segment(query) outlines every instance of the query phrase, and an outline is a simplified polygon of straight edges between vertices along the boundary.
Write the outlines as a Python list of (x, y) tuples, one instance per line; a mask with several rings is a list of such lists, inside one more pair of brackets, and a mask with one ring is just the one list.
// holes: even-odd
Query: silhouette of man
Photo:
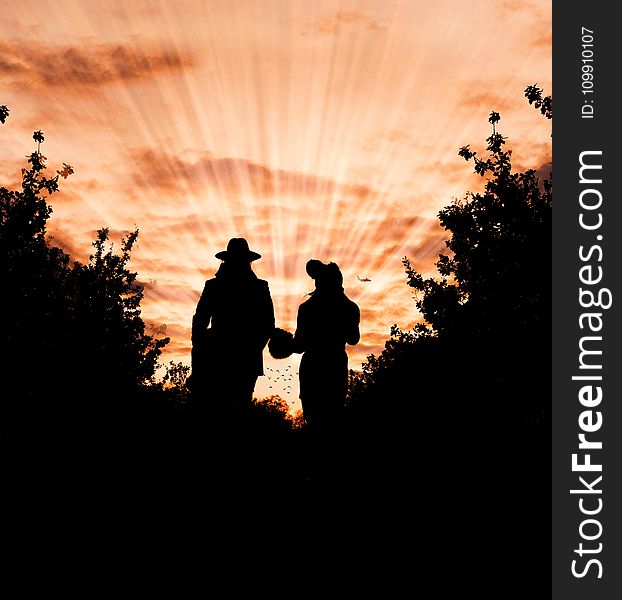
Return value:
[(315, 290), (311, 293), (311, 297), (298, 307), (297, 327), (294, 337), (294, 351), (303, 353), (299, 370), (300, 394), (305, 422), (314, 433), (323, 435), (335, 430), (341, 420), (348, 383), (348, 359), (345, 348), (345, 344), (356, 345), (360, 337), (359, 327), (360, 313), (358, 306), (345, 295), (343, 288), (343, 276), (338, 266), (334, 263), (325, 264), (318, 260), (309, 260), (306, 266), (307, 274), (315, 280)]
[(207, 280), (197, 306), (192, 325), (192, 370), (193, 394), (199, 407), (222, 415), (243, 415), (251, 405), (253, 392), (258, 376), (263, 374), (263, 361), (262, 352), (275, 326), (273, 305), (267, 281), (258, 278), (251, 268), (251, 263), (261, 257), (258, 253), (251, 251), (245, 238), (231, 238), (225, 250), (214, 255), (223, 261), (213, 279)]

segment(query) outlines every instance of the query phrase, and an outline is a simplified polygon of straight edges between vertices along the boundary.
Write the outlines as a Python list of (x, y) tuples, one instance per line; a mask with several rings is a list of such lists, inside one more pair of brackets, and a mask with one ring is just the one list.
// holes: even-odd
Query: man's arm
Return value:
[(262, 328), (260, 340), (259, 339), (262, 350), (264, 348), (273, 332), (275, 327), (275, 319), (273, 303), (267, 282), (264, 282), (263, 287), (262, 314)]
[(195, 313), (192, 322), (192, 342), (200, 341), (210, 322), (213, 311), (213, 302), (209, 282), (206, 282), (202, 293), (197, 305)]

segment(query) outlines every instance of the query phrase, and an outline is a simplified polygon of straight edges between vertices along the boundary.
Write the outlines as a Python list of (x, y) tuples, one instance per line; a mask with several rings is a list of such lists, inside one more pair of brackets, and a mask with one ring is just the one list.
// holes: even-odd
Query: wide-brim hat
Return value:
[(231, 259), (244, 260), (250, 262), (261, 258), (261, 255), (255, 252), (250, 250), (247, 240), (243, 238), (233, 238), (228, 242), (226, 250), (218, 252), (215, 257), (221, 260), (233, 260)]

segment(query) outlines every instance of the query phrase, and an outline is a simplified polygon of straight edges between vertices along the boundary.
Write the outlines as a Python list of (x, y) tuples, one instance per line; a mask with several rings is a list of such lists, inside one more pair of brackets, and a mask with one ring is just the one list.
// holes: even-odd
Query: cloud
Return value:
[[(486, 91), (481, 91), (477, 89), (473, 89), (466, 92), (461, 98), (459, 102), (460, 108), (467, 109), (480, 109), (483, 107), (490, 111), (494, 110), (500, 112), (510, 110), (514, 107), (514, 103), (503, 97), (498, 94)], [(485, 84), (481, 83), (472, 85), (479, 85), (483, 87)]]
[(351, 10), (345, 10), (343, 11), (338, 11), (330, 15), (309, 23), (308, 27), (302, 32), (302, 35), (317, 34), (339, 34), (346, 31), (351, 33), (355, 32), (357, 28), (376, 33), (384, 32), (389, 29), (380, 20), (363, 13)]
[(21, 188), (22, 178), (21, 168), (27, 168), (27, 164), (25, 160), (4, 159), (3, 162), (2, 173), (0, 173), (0, 185), (12, 190), (18, 190)]
[(387, 326), (386, 332), (372, 332), (370, 331), (364, 332), (364, 337), (357, 345), (352, 347), (348, 346), (346, 347), (349, 358), (349, 367), (355, 370), (359, 368), (359, 364), (365, 362), (370, 355), (378, 355), (384, 350), (386, 342), (390, 337), (390, 328)]
[(50, 229), (46, 238), (51, 245), (59, 248), (71, 257), (71, 261), (77, 261), (84, 264), (88, 259), (91, 248), (84, 249), (74, 240), (72, 235), (64, 229), (59, 227), (54, 227)]
[[(349, 361), (349, 367), (354, 370), (359, 369), (359, 363), (364, 363), (370, 355), (379, 355), (384, 350), (385, 344), (374, 344), (360, 343), (353, 349), (348, 349)], [(388, 334), (385, 339), (388, 339)]]
[(20, 41), (13, 43), (0, 43), (0, 76), (29, 88), (36, 84), (47, 86), (98, 86), (119, 81), (133, 80), (179, 70), (192, 64), (191, 57), (170, 49), (162, 50), (145, 51), (128, 44), (106, 44), (53, 46), (30, 41)]
[(532, 30), (533, 36), (529, 42), (529, 47), (541, 49), (550, 51), (552, 44), (551, 22), (552, 16), (551, 3), (545, 3), (538, 0), (502, 0), (497, 7), (500, 12), (501, 19), (508, 23), (515, 24), (519, 19), (529, 23)]
[(188, 159), (158, 150), (146, 149), (133, 151), (131, 161), (133, 167), (130, 176), (133, 182), (139, 187), (177, 193), (181, 190), (189, 189), (202, 194), (209, 189), (222, 196), (248, 195), (254, 197), (277, 197), (282, 198), (332, 196), (338, 195), (365, 201), (376, 193), (366, 185), (354, 184), (341, 184), (332, 179), (311, 174), (272, 168), (243, 158), (229, 157), (216, 157), (207, 151), (193, 159)]
[(384, 318), (384, 311), (382, 307), (374, 306), (360, 306), (360, 318), (362, 323), (374, 323)]
[(546, 179), (550, 177), (552, 172), (552, 162), (550, 161), (541, 165), (535, 170), (538, 178), (542, 179)]
[(168, 334), (170, 341), (164, 348), (159, 362), (166, 365), (170, 361), (177, 362), (181, 362), (189, 366), (190, 365), (191, 345), (190, 338), (173, 337), (173, 334)]
[[(58, 206), (77, 205), (83, 204), (93, 192), (99, 192), (107, 188), (95, 179), (81, 180), (77, 180), (72, 177), (68, 183), (61, 180), (61, 186), (58, 191), (53, 194), (50, 198), (50, 202), (54, 208)], [(54, 174), (52, 170), (48, 175)]]
[[(498, 5), (502, 15), (509, 20), (521, 14), (530, 17), (536, 21), (543, 16), (544, 12), (541, 7), (543, 3), (538, 0), (502, 0)], [(550, 5), (549, 3), (548, 12), (550, 15)]]
[(535, 170), (536, 177), (538, 178), (538, 184), (540, 191), (544, 191), (544, 181), (550, 179), (552, 175), (552, 162), (549, 161), (543, 164)]
[(401, 267), (401, 258), (406, 255), (416, 258), (418, 265), (424, 264), (426, 269), (435, 262), (447, 236), (445, 230), (440, 227), (437, 219), (428, 219), (416, 215), (400, 217), (387, 216), (377, 219), (368, 219), (365, 223), (365, 234), (361, 241), (351, 245), (345, 233), (341, 235), (331, 235), (331, 249), (336, 261), (354, 275), (358, 274), (372, 278), (372, 288), (385, 273), (393, 272), (396, 266)]
[(149, 288), (145, 290), (145, 297), (152, 301), (164, 301), (168, 303), (179, 304), (182, 306), (195, 306), (200, 296), (200, 290), (194, 290), (189, 288), (185, 283), (175, 284), (161, 284), (155, 281), (150, 280), (151, 284)]
[(549, 50), (552, 46), (552, 33), (550, 32), (538, 37), (532, 41), (532, 46), (542, 47)]

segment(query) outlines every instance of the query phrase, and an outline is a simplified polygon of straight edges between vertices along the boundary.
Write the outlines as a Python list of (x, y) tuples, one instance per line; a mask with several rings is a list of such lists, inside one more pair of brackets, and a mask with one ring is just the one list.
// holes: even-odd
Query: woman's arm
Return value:
[(352, 302), (351, 305), (351, 312), (346, 324), (346, 343), (350, 345), (356, 345), (360, 340), (360, 331), (359, 327), (360, 321), (360, 311), (357, 305)]
[(307, 347), (306, 320), (303, 306), (301, 305), (298, 310), (297, 319), (297, 325), (293, 342), (293, 353), (302, 353), (306, 351)]

